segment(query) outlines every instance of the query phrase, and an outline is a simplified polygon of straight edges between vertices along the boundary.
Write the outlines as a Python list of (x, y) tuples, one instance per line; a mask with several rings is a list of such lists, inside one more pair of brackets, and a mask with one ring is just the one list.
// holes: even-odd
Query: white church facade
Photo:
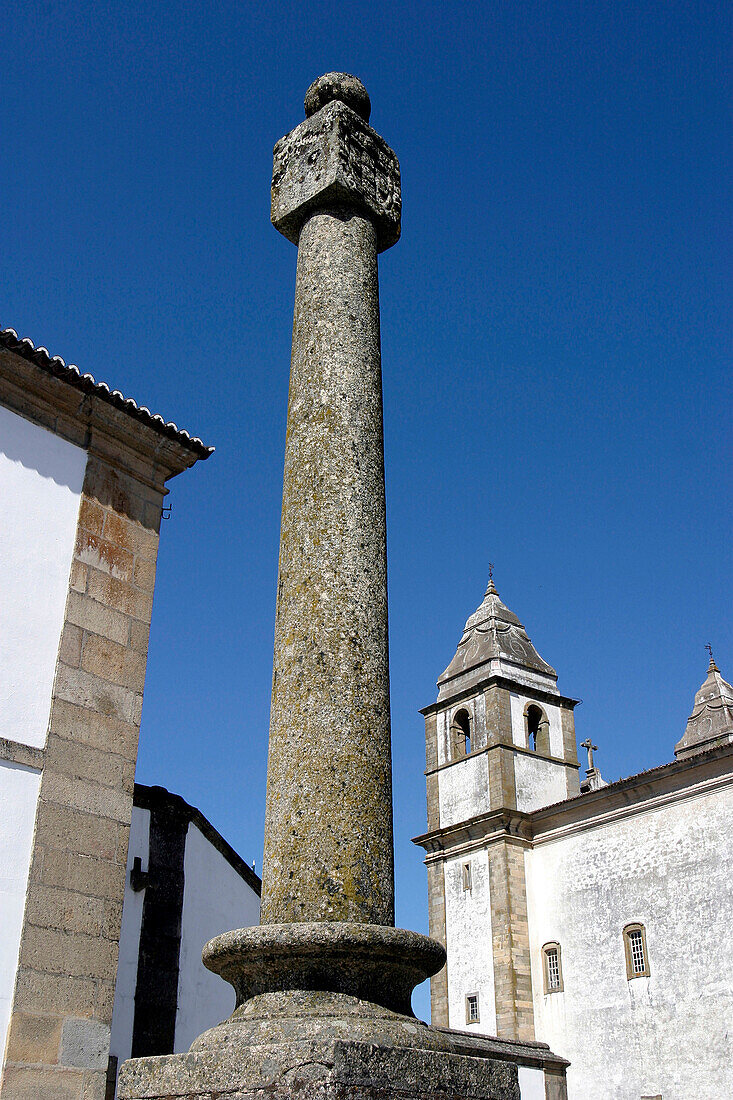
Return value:
[(415, 841), (426, 850), (431, 934), (447, 945), (448, 963), (431, 986), (432, 1023), (500, 1037), (542, 1041), (570, 1062), (567, 1078), (569, 1100), (714, 1100), (733, 1095), (733, 940), (729, 931), (733, 916), (731, 822), (733, 814), (733, 691), (712, 662), (673, 762), (607, 785), (592, 764), (593, 742), (585, 741), (590, 763), (581, 784), (573, 719), (575, 700), (560, 695), (554, 670), (538, 654), (517, 617), (501, 602), (492, 580), (480, 608), (469, 618), (453, 662), (439, 679), (438, 701), (425, 709), (428, 812), (428, 832)]

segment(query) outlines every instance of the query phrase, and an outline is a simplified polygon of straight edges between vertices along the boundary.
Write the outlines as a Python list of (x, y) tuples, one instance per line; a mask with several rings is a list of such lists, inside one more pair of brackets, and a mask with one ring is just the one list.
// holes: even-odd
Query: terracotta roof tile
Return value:
[(132, 398), (127, 398), (118, 390), (113, 390), (104, 382), (97, 382), (90, 373), (82, 374), (77, 366), (65, 362), (60, 356), (52, 356), (44, 346), (36, 347), (29, 338), (20, 338), (11, 327), (0, 331), (0, 346), (21, 356), (57, 378), (110, 404), (192, 451), (201, 459), (208, 458), (214, 449), (204, 444), (200, 438), (192, 436), (184, 429), (179, 428), (175, 423), (166, 420), (159, 414), (152, 413), (147, 407), (138, 405)]

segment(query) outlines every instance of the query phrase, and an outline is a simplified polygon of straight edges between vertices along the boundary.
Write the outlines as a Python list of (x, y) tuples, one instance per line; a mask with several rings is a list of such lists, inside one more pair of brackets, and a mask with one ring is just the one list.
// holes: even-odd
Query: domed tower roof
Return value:
[(467, 621), (454, 658), (438, 680), (439, 701), (455, 692), (470, 687), (492, 675), (502, 676), (530, 686), (541, 687), (547, 691), (557, 692), (557, 675), (554, 669), (540, 657), (517, 616), (502, 602), (491, 577), (482, 603)]
[(733, 742), (733, 688), (720, 674), (711, 651), (707, 677), (695, 696), (693, 710), (688, 720), (684, 735), (675, 747), (675, 757), (683, 758), (716, 746)]

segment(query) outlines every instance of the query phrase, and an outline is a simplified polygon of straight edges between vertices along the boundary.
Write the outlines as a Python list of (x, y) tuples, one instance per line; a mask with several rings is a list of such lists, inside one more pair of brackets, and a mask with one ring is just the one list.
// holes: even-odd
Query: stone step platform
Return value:
[(376, 1100), (535, 1100), (566, 1100), (565, 1061), (556, 1057), (545, 1044), (508, 1041), (428, 1026), (412, 1016), (397, 1013), (352, 997), (314, 991), (267, 994), (243, 1005), (232, 1018), (198, 1038), (189, 1053), (132, 1060), (121, 1067), (118, 1100)]

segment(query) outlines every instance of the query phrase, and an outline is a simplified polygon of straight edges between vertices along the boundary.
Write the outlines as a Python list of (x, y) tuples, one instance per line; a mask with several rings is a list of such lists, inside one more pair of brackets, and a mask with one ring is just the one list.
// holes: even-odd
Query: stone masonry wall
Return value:
[(496, 1005), (496, 1033), (500, 1038), (530, 1040), (535, 1038), (531, 972), (524, 846), (503, 838), (488, 846), (491, 919)]
[(125, 474), (100, 457), (90, 453), (85, 479), (63, 631), (61, 638), (37, 815), (23, 934), (1, 1093), (3, 1100), (104, 1100), (134, 777), (164, 485)]
[[(427, 870), (428, 878), (429, 932), (431, 938), (438, 940), (445, 948), (447, 944), (445, 883), (443, 861), (428, 864)], [(449, 1019), (448, 992), (448, 972), (446, 964), (431, 980), (431, 1021), (433, 1025), (447, 1027)]]

